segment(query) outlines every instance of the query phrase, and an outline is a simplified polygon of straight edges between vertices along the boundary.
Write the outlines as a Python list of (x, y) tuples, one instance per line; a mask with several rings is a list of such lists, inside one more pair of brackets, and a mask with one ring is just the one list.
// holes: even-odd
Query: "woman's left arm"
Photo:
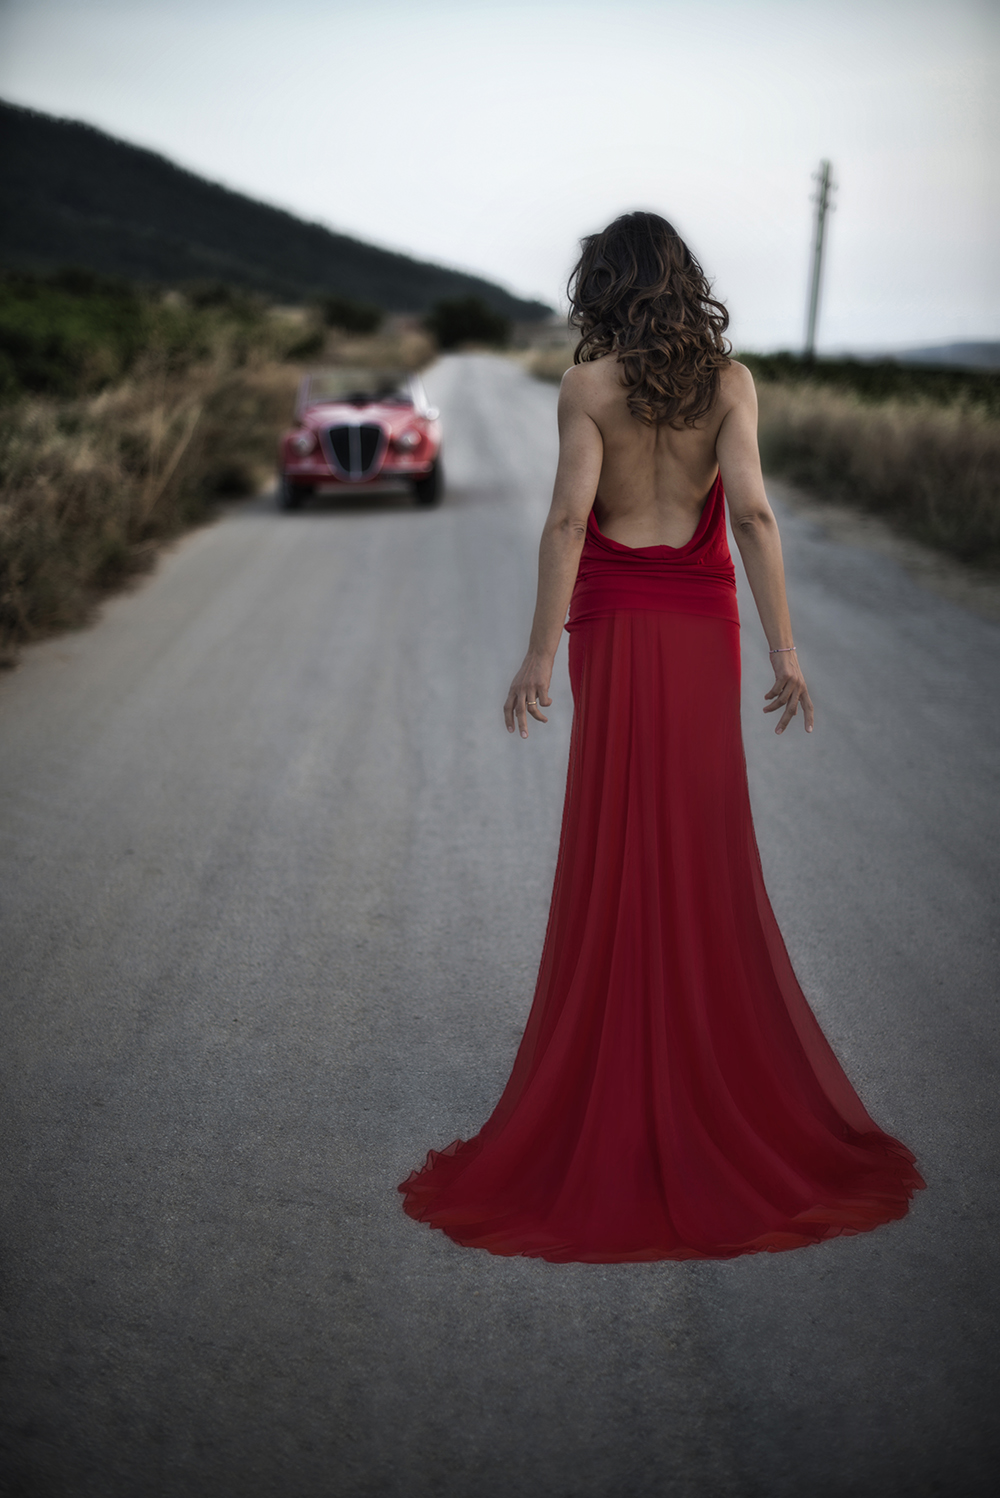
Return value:
[(552, 502), (540, 540), (537, 599), (527, 653), (512, 683), (503, 709), (508, 732), (514, 732), (517, 723), (522, 738), (528, 738), (527, 717), (548, 722), (540, 708), (551, 705), (549, 690), (552, 669), (573, 590), (586, 533), (587, 519), (596, 495), (603, 458), (603, 441), (598, 427), (585, 408), (587, 370), (576, 365), (565, 373), (560, 390), (558, 413), (560, 449)]
[(735, 537), (768, 643), (775, 682), (765, 696), (764, 713), (782, 712), (775, 733), (782, 734), (801, 706), (806, 732), (813, 732), (814, 710), (794, 645), (785, 588), (781, 546), (777, 525), (765, 493), (757, 441), (757, 402), (751, 373), (744, 366), (734, 363), (730, 370), (731, 403), (720, 428), (716, 449)]

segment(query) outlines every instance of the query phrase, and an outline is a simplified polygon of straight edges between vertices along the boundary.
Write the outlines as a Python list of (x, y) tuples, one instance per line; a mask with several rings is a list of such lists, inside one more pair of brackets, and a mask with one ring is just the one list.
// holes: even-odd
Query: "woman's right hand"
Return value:
[(553, 664), (553, 659), (529, 652), (513, 680), (504, 707), (504, 717), (508, 732), (513, 733), (517, 723), (522, 738), (528, 738), (527, 715), (544, 724), (549, 720), (539, 709), (551, 705), (551, 699), (548, 692)]

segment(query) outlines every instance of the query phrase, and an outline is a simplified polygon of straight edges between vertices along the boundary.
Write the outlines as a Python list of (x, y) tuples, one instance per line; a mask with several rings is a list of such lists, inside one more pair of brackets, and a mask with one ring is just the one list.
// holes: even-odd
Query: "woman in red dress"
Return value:
[(406, 1212), (468, 1246), (564, 1263), (714, 1258), (788, 1249), (870, 1229), (905, 1214), (912, 1192), (923, 1185), (910, 1152), (872, 1121), (831, 1050), (797, 982), (765, 891), (750, 810), (739, 716), (740, 658), (734, 571), (726, 537), (725, 500), (776, 674), (764, 701), (780, 735), (798, 715), (811, 733), (814, 713), (790, 629), (778, 530), (760, 476), (753, 377), (726, 352), (726, 314), (688, 248), (666, 220), (633, 212), (586, 240), (569, 289), (580, 342), (559, 394), (560, 456), (552, 504), (540, 545), (538, 597), (528, 651), (504, 705), (507, 730), (528, 738), (528, 717), (544, 724), (552, 666), (566, 618), (574, 708), (565, 809), (551, 908), (534, 1001), (509, 1082), (479, 1135), (435, 1152), (402, 1186)]

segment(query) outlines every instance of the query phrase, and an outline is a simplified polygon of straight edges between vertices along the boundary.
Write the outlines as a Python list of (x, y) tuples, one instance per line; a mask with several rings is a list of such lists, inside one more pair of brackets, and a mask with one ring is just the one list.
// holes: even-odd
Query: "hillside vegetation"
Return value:
[(15, 269), (52, 270), (70, 264), (110, 276), (171, 285), (196, 281), (222, 281), (294, 303), (328, 295), (400, 312), (428, 312), (441, 299), (474, 296), (502, 317), (528, 322), (548, 315), (548, 306), (520, 299), (486, 280), (378, 248), (225, 189), (177, 166), (156, 153), (127, 144), (89, 126), (0, 102), (0, 196), (6, 209), (0, 226), (0, 265)]
[[(154, 350), (165, 366), (178, 373), (215, 353), (225, 343), (232, 362), (239, 364), (242, 354), (269, 344), (284, 354), (308, 336), (303, 332), (289, 335), (287, 322), (283, 331), (263, 300), (216, 283), (196, 283), (184, 293), (162, 293), (75, 268), (46, 275), (0, 271), (0, 398), (8, 400), (26, 392), (73, 396), (94, 392), (125, 376), (142, 356)], [(319, 346), (316, 326), (320, 308), (308, 324), (312, 342)]]

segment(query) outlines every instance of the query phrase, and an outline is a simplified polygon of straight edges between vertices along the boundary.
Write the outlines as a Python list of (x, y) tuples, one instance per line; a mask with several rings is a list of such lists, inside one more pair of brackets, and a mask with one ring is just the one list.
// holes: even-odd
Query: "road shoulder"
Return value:
[(863, 548), (890, 558), (899, 564), (913, 580), (928, 590), (991, 622), (1000, 622), (1000, 574), (971, 566), (897, 532), (880, 517), (844, 504), (822, 500), (783, 480), (768, 476), (765, 480), (769, 496), (783, 506), (815, 523), (828, 538), (839, 543)]

